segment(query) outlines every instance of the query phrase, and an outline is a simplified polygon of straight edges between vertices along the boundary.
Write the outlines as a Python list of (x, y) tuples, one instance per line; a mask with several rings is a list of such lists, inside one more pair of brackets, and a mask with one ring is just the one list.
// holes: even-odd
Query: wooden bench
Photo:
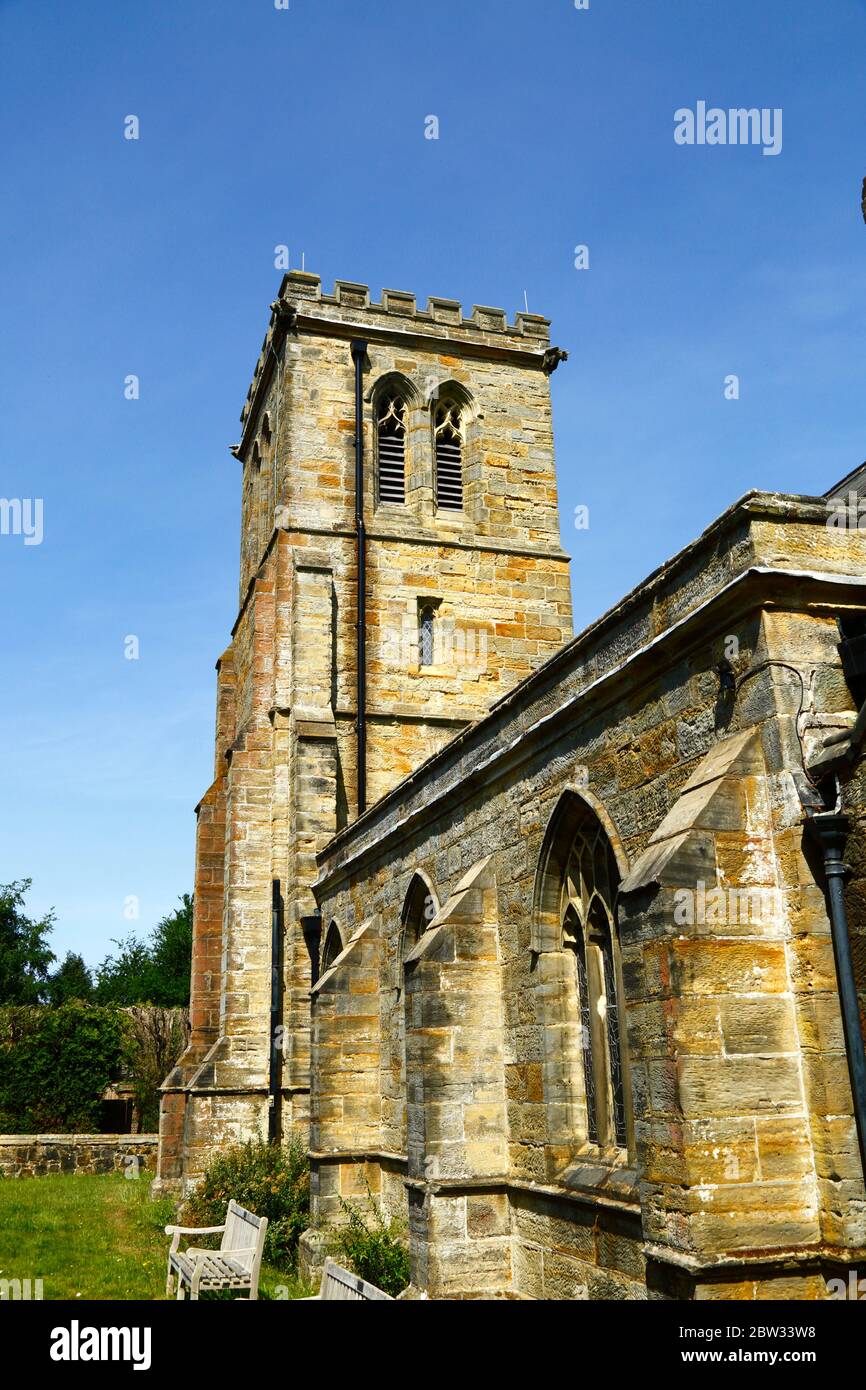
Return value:
[[(230, 1199), (224, 1225), (205, 1228), (187, 1228), (171, 1225), (165, 1227), (165, 1234), (173, 1237), (168, 1258), (166, 1293), (171, 1296), (175, 1277), (177, 1281), (177, 1300), (184, 1300), (185, 1285), (189, 1287), (192, 1300), (198, 1299), (200, 1291), (231, 1289), (249, 1289), (249, 1300), (258, 1299), (258, 1284), (268, 1219), (258, 1217)], [(216, 1234), (222, 1232), (222, 1238), (219, 1251), (190, 1246), (182, 1253), (178, 1247), (182, 1235)]]
[(390, 1296), (379, 1288), (340, 1266), (328, 1257), (323, 1270), (319, 1293), (302, 1301), (323, 1300), (327, 1301), (340, 1300), (367, 1301), (379, 1300), (394, 1301)]

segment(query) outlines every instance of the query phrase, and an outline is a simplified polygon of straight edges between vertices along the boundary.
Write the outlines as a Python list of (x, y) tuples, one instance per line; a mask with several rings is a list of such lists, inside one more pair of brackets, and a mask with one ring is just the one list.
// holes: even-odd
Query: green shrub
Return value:
[(340, 1204), (347, 1218), (347, 1223), (332, 1232), (333, 1249), (354, 1273), (392, 1296), (399, 1294), (410, 1283), (409, 1256), (405, 1246), (403, 1226), (396, 1218), (385, 1219), (368, 1186), (366, 1191), (373, 1218), (368, 1222), (357, 1204), (351, 1204), (340, 1196)]
[(233, 1199), (256, 1215), (268, 1218), (264, 1257), (274, 1266), (292, 1272), (296, 1267), (298, 1242), (309, 1221), (309, 1165), (305, 1149), (299, 1140), (293, 1139), (283, 1146), (258, 1140), (226, 1149), (212, 1160), (200, 1185), (183, 1206), (180, 1225), (206, 1226), (222, 1224), (229, 1199)]
[(0, 1132), (17, 1133), (94, 1131), (99, 1129), (101, 1097), (106, 1086), (120, 1075), (127, 1048), (127, 1023), (120, 1011), (112, 1007), (100, 1007), (76, 1001), (53, 1008), (26, 1006), (0, 1008)]

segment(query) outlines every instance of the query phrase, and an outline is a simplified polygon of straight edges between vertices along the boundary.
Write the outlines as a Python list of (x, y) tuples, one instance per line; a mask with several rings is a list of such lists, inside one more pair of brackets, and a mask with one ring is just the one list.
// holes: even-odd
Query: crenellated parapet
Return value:
[(380, 301), (371, 300), (368, 285), (338, 279), (331, 294), (323, 294), (320, 276), (295, 269), (284, 276), (277, 298), (271, 306), (271, 317), (240, 418), (246, 434), (269, 375), (269, 368), (286, 334), (312, 333), (347, 338), (362, 336), (375, 341), (394, 342), (434, 350), (440, 338), (442, 350), (450, 356), (514, 361), (523, 365), (534, 363), (542, 370), (549, 370), (544, 358), (550, 347), (550, 319), (520, 310), (510, 324), (505, 309), (474, 304), (471, 315), (465, 317), (461, 301), (431, 295), (422, 309), (411, 292), (383, 288)]

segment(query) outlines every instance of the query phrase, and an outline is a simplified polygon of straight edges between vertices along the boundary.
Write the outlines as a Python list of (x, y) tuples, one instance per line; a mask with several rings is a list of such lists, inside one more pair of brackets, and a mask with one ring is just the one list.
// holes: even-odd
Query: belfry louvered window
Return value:
[(462, 474), (463, 432), (460, 406), (444, 402), (437, 405), (434, 420), (435, 467), (436, 479), (436, 502), (438, 509), (461, 510), (463, 506), (463, 481)]
[(573, 950), (577, 1009), (580, 1021), (580, 1051), (586, 1109), (586, 1136), (589, 1142), (627, 1147), (627, 1124), (615, 953), (616, 925), (615, 908), (618, 874), (611, 844), (598, 818), (587, 814), (577, 832), (568, 855), (562, 889), (561, 920), (564, 946)]
[(387, 502), (405, 504), (405, 464), (406, 412), (405, 402), (398, 396), (384, 396), (378, 404), (377, 423), (378, 499), (380, 503)]

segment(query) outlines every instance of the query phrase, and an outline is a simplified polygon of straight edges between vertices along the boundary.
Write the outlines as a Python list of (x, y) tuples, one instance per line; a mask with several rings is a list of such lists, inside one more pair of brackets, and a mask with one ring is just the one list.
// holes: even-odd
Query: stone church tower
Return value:
[(323, 295), (318, 277), (295, 271), (284, 278), (241, 417), (242, 508), (239, 609), (230, 645), (218, 660), (215, 775), (198, 808), (190, 1046), (163, 1087), (158, 1183), (168, 1190), (196, 1180), (217, 1146), (253, 1135), (305, 1134), (309, 1115), (310, 991), (319, 971), (346, 943), (324, 940), (314, 896), (318, 852), (337, 833), (537, 668), (572, 635), (567, 557), (560, 544), (548, 376), (564, 354), (550, 347), (547, 319), (521, 312), (510, 326), (503, 310), (479, 307), (466, 319), (458, 302), (435, 297), (421, 310), (410, 293), (387, 291), (373, 304), (366, 286), (338, 281), (332, 295)]

